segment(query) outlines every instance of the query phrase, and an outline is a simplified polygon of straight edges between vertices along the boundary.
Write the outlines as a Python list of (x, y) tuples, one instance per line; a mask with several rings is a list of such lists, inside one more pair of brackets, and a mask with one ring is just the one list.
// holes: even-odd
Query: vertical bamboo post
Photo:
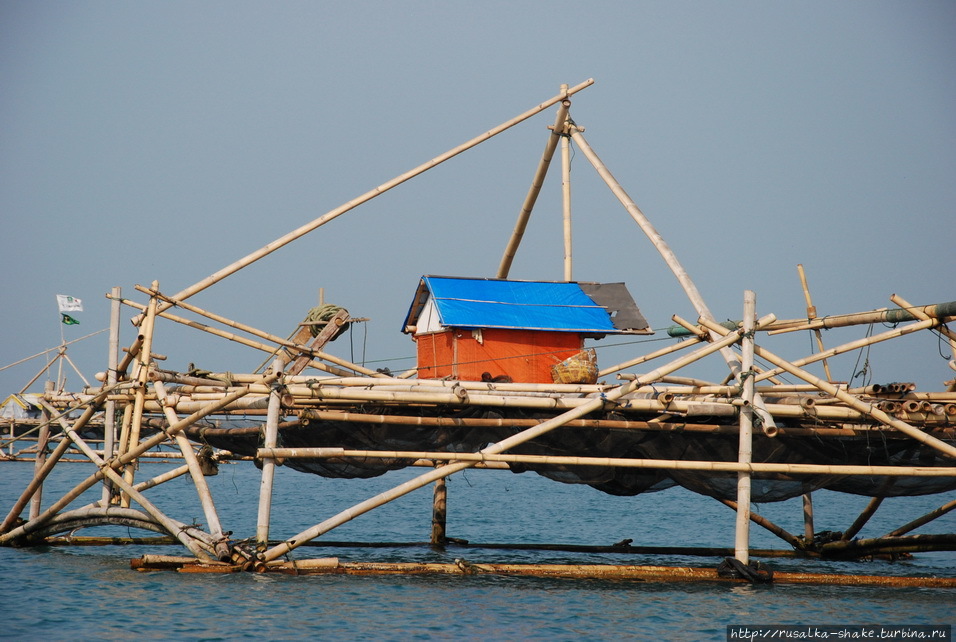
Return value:
[[(741, 342), (741, 365), (742, 387), (741, 395), (744, 405), (741, 409), (739, 420), (739, 445), (738, 462), (748, 466), (752, 460), (752, 437), (754, 384), (753, 373), (754, 353), (755, 307), (756, 297), (753, 291), (747, 290), (744, 295), (743, 334)], [(751, 474), (749, 470), (738, 472), (735, 553), (736, 559), (744, 564), (749, 564), (749, 535), (751, 491)]]
[[(39, 477), (46, 461), (50, 429), (49, 428), (49, 423), (51, 419), (51, 415), (48, 409), (43, 406), (42, 411), (44, 422), (40, 429), (38, 434), (34, 473), (35, 478)], [(41, 513), (42, 495), (42, 482), (41, 482), (31, 500), (30, 506), (29, 519), (34, 519)]]
[[(141, 333), (144, 337), (141, 349), (138, 356), (136, 376), (138, 385), (135, 391), (134, 403), (127, 448), (131, 450), (138, 444), (139, 440), (148, 379), (148, 372), (151, 360), (152, 345), (158, 301), (156, 296), (151, 296), (147, 309), (145, 319)], [(124, 479), (130, 486), (133, 484), (136, 462), (131, 462), (124, 472)], [(129, 507), (129, 499), (128, 495), (123, 495), (121, 503), (123, 507)], [(159, 290), (158, 281), (153, 281), (152, 286), (153, 290)]]
[(802, 497), (804, 525), (804, 538), (809, 543), (813, 541), (815, 533), (813, 505), (811, 493), (805, 493)]
[(447, 540), (446, 532), (447, 510), (447, 478), (443, 477), (435, 481), (433, 501), (432, 522), (430, 542), (433, 547), (444, 547)]
[[(108, 366), (106, 384), (109, 388), (116, 384), (118, 375), (117, 370), (119, 362), (119, 342), (121, 307), (121, 287), (113, 287), (111, 293), (110, 326), (108, 356)], [(115, 420), (116, 402), (109, 398), (105, 403), (104, 450), (107, 459), (111, 458), (114, 453), (116, 438), (116, 424)], [(104, 483), (102, 496), (104, 505), (108, 504), (112, 493), (112, 484), (108, 478)]]
[(514, 230), (501, 260), (496, 277), (500, 279), (507, 278), (516, 252), (526, 229), (533, 208), (541, 189), (555, 151), (559, 137), (564, 130), (570, 101), (567, 97), (569, 93), (567, 84), (562, 84), (560, 90), (566, 97), (561, 101), (552, 131), (547, 141), (527, 195), (520, 211)]
[(563, 229), (564, 247), (564, 280), (568, 282), (572, 281), (572, 225), (571, 214), (570, 139), (568, 135), (564, 133), (561, 137), (562, 165)]
[[(275, 460), (271, 457), (263, 459), (262, 470), (256, 532), (257, 551), (264, 552), (268, 547), (275, 466)], [(277, 445), (279, 417), (281, 408), (281, 398), (280, 387), (278, 381), (273, 383), (269, 398), (264, 443), (265, 448), (273, 448)], [(272, 364), (271, 374), (277, 379), (281, 377), (284, 363), (281, 357), (277, 357)]]

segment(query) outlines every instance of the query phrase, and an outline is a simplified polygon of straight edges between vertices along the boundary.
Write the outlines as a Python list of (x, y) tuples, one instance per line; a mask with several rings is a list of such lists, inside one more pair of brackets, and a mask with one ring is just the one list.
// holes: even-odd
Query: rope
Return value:
[[(304, 323), (316, 325), (310, 325), (310, 331), (313, 337), (317, 336), (323, 328), (322, 324), (326, 324), (340, 311), (344, 308), (330, 304), (324, 304), (310, 309), (305, 319)], [(339, 336), (350, 326), (349, 322), (342, 325), (340, 331), (331, 339), (333, 340)]]

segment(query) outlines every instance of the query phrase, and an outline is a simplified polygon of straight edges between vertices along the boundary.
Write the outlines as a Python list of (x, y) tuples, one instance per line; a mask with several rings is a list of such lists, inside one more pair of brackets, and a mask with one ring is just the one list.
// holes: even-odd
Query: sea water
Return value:
[[(899, 625), (956, 623), (956, 589), (647, 582), (486, 576), (293, 576), (248, 573), (198, 575), (130, 570), (130, 560), (143, 554), (186, 555), (182, 547), (84, 547), (0, 548), (0, 637), (14, 639), (130, 639), (226, 640), (243, 638), (349, 640), (595, 640), (612, 639), (725, 640), (728, 625)], [(729, 547), (733, 548), (735, 513), (715, 501), (678, 488), (634, 497), (614, 497), (583, 486), (560, 484), (532, 474), (469, 469), (449, 477), (447, 535), (477, 543), (609, 545), (627, 538), (636, 546)], [(449, 546), (444, 552), (423, 545), (367, 548), (322, 546), (322, 541), (425, 543), (430, 533), (432, 494), (427, 486), (341, 526), (291, 555), (298, 559), (333, 556), (345, 561), (425, 562), (596, 563), (716, 567), (719, 557), (576, 553)], [(330, 480), (278, 467), (270, 538), (282, 540), (423, 472), (410, 468), (367, 480)], [(261, 473), (250, 464), (227, 464), (209, 482), (224, 527), (237, 539), (254, 536)], [(762, 560), (775, 570), (878, 575), (956, 576), (956, 553), (922, 553), (907, 561), (842, 562), (780, 558)], [(952, 494), (886, 500), (859, 536), (879, 536), (953, 499)], [(147, 491), (147, 496), (165, 513), (183, 522), (203, 524), (203, 512), (187, 477)], [(814, 496), (816, 530), (845, 530), (869, 500), (820, 490)], [(32, 475), (33, 463), (0, 462), (0, 511), (5, 515)], [(89, 464), (59, 464), (43, 489), (46, 506), (92, 472)], [(754, 510), (794, 533), (803, 533), (803, 505), (800, 499), (754, 506)], [(751, 527), (753, 548), (789, 550), (789, 546), (763, 529)], [(915, 531), (919, 533), (956, 533), (956, 516), (951, 513)], [(150, 536), (145, 532), (115, 527), (82, 531), (77, 535)], [(153, 476), (174, 464), (142, 464), (138, 478)], [(76, 502), (76, 507), (99, 497), (96, 488)]]

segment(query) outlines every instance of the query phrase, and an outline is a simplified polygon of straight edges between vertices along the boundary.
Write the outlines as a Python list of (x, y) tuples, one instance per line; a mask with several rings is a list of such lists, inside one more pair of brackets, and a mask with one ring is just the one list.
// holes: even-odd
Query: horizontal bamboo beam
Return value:
[[(459, 559), (452, 563), (436, 563), (328, 562), (328, 557), (319, 562), (298, 561), (293, 565), (263, 565), (261, 571), (301, 574), (398, 575), (491, 575), (591, 579), (608, 579), (663, 583), (682, 582), (709, 582), (739, 584), (748, 584), (748, 580), (720, 576), (715, 568), (675, 567), (662, 566), (546, 564), (502, 564), (472, 563)], [(783, 572), (779, 571), (773, 573), (773, 583), (782, 584), (838, 585), (857, 586), (948, 588), (956, 587), (956, 578), (881, 576)], [(174, 570), (181, 572), (231, 573), (240, 571), (241, 567), (222, 563), (200, 564), (188, 558), (166, 558), (157, 560), (144, 556), (131, 561), (131, 568), (141, 571)]]
[(590, 466), (676, 470), (688, 470), (735, 473), (739, 472), (824, 475), (866, 475), (944, 477), (956, 477), (956, 467), (872, 466), (767, 463), (750, 463), (677, 460), (594, 457), (478, 453), (366, 450), (327, 447), (323, 448), (258, 448), (256, 458), (308, 459), (354, 457), (364, 458), (429, 459), (437, 461), (481, 462), (485, 461), (541, 465), (576, 466)]

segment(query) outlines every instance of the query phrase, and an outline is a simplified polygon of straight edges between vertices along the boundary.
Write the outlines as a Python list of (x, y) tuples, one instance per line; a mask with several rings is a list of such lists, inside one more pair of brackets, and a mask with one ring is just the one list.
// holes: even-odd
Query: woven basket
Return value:
[(569, 384), (596, 384), (598, 373), (595, 349), (586, 349), (552, 366), (551, 370), (554, 383)]

